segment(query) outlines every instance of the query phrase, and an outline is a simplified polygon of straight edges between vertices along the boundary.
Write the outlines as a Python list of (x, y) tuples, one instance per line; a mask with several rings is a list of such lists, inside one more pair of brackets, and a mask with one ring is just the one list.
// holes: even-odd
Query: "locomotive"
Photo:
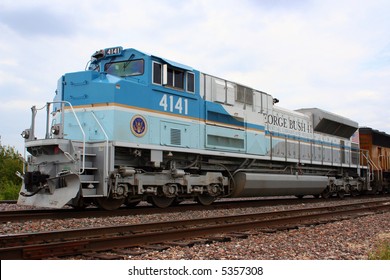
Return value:
[[(59, 78), (54, 99), (41, 108), (32, 107), (31, 127), (22, 132), (28, 154), (24, 174), (20, 175), (23, 181), (17, 204), (54, 208), (61, 208), (67, 205), (78, 207), (94, 204), (106, 210), (116, 209), (122, 205), (133, 206), (144, 200), (162, 208), (187, 200), (194, 200), (207, 206), (222, 197), (245, 197), (294, 195), (300, 197), (307, 195), (328, 197), (334, 195), (356, 194), (379, 190), (372, 181), (382, 178), (375, 175), (369, 154), (360, 150), (359, 143), (358, 123), (347, 118), (316, 108), (289, 110), (277, 106), (278, 100), (265, 92), (201, 72), (189, 66), (130, 48), (114, 47), (94, 52), (84, 71), (67, 73)], [(36, 114), (42, 110), (46, 118), (44, 127), (46, 136), (37, 137)]]
[(376, 192), (385, 193), (390, 191), (390, 136), (384, 132), (379, 131), (368, 127), (360, 127), (359, 130), (359, 135), (360, 149), (366, 152), (367, 156), (362, 159), (362, 165), (370, 166), (371, 174), (370, 172), (371, 179), (370, 179), (374, 194)]

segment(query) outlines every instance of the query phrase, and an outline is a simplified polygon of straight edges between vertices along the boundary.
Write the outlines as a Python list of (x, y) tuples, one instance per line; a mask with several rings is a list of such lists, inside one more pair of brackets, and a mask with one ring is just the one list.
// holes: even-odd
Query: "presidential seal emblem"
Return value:
[(131, 131), (135, 136), (140, 137), (144, 136), (147, 131), (147, 123), (144, 117), (139, 115), (135, 115), (132, 119), (130, 123), (130, 124)]

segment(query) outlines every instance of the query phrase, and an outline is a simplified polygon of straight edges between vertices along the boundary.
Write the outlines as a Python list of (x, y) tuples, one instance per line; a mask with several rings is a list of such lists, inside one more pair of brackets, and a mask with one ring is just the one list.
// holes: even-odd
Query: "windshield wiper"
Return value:
[(123, 70), (125, 70), (131, 61), (133, 57), (134, 58), (135, 55), (133, 54), (129, 57), (128, 62), (127, 60), (123, 67)]

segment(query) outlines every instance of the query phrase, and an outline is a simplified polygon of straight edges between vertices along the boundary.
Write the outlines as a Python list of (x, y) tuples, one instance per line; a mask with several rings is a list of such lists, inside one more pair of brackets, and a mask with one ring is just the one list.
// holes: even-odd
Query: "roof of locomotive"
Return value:
[(371, 135), (372, 137), (372, 144), (378, 146), (386, 147), (390, 147), (390, 135), (385, 132), (373, 129), (369, 127), (363, 127), (359, 128), (359, 134)]
[(313, 116), (313, 125), (315, 131), (338, 136), (346, 138), (350, 138), (354, 134), (358, 128), (358, 123), (345, 117), (317, 108), (307, 108), (303, 109), (296, 110), (299, 112), (311, 115)]
[(119, 46), (115, 47), (112, 47), (99, 50), (92, 54), (92, 58), (95, 60), (99, 60), (104, 58), (113, 57), (111, 58), (120, 57), (125, 57), (129, 56), (131, 59), (131, 55), (135, 53), (153, 58), (157, 60), (160, 60), (172, 66), (183, 69), (189, 71), (194, 71), (195, 69), (191, 67), (159, 56), (154, 55), (132, 48), (128, 48), (124, 49), (123, 47)]

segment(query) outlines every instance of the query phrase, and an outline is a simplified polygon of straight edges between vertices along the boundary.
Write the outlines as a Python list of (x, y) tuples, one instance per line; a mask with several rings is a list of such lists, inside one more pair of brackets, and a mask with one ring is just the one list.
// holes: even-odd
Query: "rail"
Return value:
[(192, 238), (207, 238), (217, 234), (234, 233), (254, 229), (266, 232), (315, 225), (359, 217), (363, 215), (372, 215), (376, 213), (382, 213), (390, 210), (389, 201), (377, 201), (339, 205), (314, 207), (306, 207), (287, 210), (235, 215), (211, 217), (184, 220), (173, 220), (162, 222), (88, 228), (43, 232), (13, 234), (1, 236), (0, 241), (0, 256), (4, 259), (45, 259), (55, 257), (76, 255), (92, 251), (116, 250), (118, 248), (125, 248), (146, 245), (158, 245), (167, 242), (184, 240)]

